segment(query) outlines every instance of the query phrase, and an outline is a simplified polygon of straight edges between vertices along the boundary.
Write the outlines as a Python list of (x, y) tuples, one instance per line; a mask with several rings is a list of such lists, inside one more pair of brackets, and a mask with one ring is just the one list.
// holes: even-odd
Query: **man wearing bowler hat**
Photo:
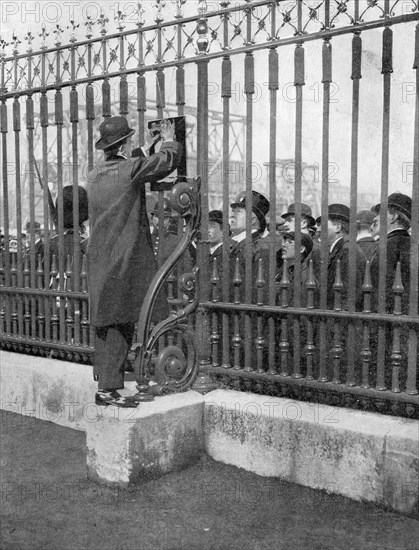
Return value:
[(107, 117), (99, 127), (100, 137), (95, 144), (96, 148), (104, 152), (104, 159), (88, 175), (87, 188), (89, 204), (90, 234), (87, 255), (90, 310), (90, 321), (95, 330), (94, 378), (98, 381), (97, 405), (113, 404), (126, 407), (133, 407), (137, 405), (133, 399), (122, 397), (117, 390), (124, 388), (124, 364), (131, 345), (135, 323), (138, 319), (142, 303), (157, 268), (152, 245), (145, 196), (145, 182), (160, 180), (177, 168), (182, 151), (181, 145), (174, 141), (174, 127), (170, 122), (161, 124), (161, 136), (164, 141), (159, 152), (146, 158), (132, 158), (131, 138), (135, 131), (131, 129), (123, 116)]
[[(265, 249), (262, 245), (262, 237), (267, 226), (266, 216), (269, 212), (270, 204), (268, 200), (259, 192), (252, 190), (251, 217), (251, 237), (250, 250), (247, 249), (246, 236), (246, 192), (240, 193), (236, 198), (235, 202), (230, 205), (232, 211), (230, 219), (230, 226), (232, 234), (233, 245), (231, 255), (232, 261), (231, 266), (233, 279), (236, 274), (236, 265), (238, 260), (240, 271), (240, 275), (244, 284), (245, 280), (246, 256), (248, 253), (252, 263), (252, 284), (253, 294), (255, 294), (255, 287), (254, 283), (257, 273), (259, 257), (266, 264), (265, 259), (267, 255)], [(246, 286), (242, 284), (242, 290)], [(268, 266), (265, 266), (268, 271)]]
[[(401, 275), (403, 287), (402, 302), (402, 313), (407, 314), (409, 309), (410, 269), (410, 257), (411, 239), (408, 231), (411, 224), (411, 219), (412, 201), (410, 197), (399, 192), (391, 194), (388, 198), (387, 213), (387, 252), (386, 287), (385, 291), (386, 295), (386, 309), (387, 313), (392, 313), (394, 309), (394, 293), (392, 289), (394, 282), (398, 261), (401, 265)], [(379, 244), (371, 262), (371, 278), (377, 299), (379, 284), (379, 268), (381, 249)], [(376, 215), (375, 221), (380, 219), (380, 203), (373, 208)]]
[[(307, 303), (307, 285), (309, 272), (308, 263), (308, 259), (313, 248), (313, 242), (310, 236), (301, 232), (301, 242), (300, 255), (297, 254), (295, 244), (295, 231), (284, 233), (283, 237), (282, 256), (283, 263), (286, 259), (287, 273), (287, 278), (290, 284), (287, 294), (287, 305), (292, 306), (294, 303), (294, 284), (295, 264), (298, 257), (300, 258), (301, 266), (301, 285), (300, 289), (301, 303), (301, 307), (306, 307)], [(281, 290), (282, 288), (280, 284), (284, 274), (284, 262), (276, 275), (277, 302), (281, 304)]]
[[(304, 203), (300, 203), (301, 209), (301, 233), (309, 235), (315, 233), (316, 222), (312, 215), (312, 211), (310, 207)], [(295, 231), (295, 225), (296, 205), (297, 204), (293, 203), (288, 206), (287, 212), (286, 212), (280, 216), (284, 219), (284, 231), (291, 232)]]
[[(341, 302), (341, 308), (346, 311), (348, 308), (347, 300), (349, 287), (349, 270), (355, 266), (349, 266), (349, 229), (350, 211), (348, 206), (341, 204), (331, 204), (328, 208), (327, 237), (329, 248), (328, 270), (327, 283), (327, 308), (332, 310), (335, 306), (335, 291), (334, 287), (336, 280), (338, 260), (340, 261), (340, 274), (342, 283)], [(355, 304), (356, 310), (361, 311), (363, 307), (362, 290), (366, 259), (364, 254), (357, 244), (355, 245), (356, 261), (356, 275)], [(319, 227), (321, 224), (321, 216), (316, 220)]]

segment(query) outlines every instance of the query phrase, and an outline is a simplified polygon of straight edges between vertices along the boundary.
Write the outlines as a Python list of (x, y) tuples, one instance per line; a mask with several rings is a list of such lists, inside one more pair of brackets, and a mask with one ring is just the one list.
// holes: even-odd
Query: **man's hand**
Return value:
[(173, 123), (168, 120), (163, 120), (161, 123), (161, 132), (160, 130), (162, 140), (165, 141), (174, 141), (175, 137), (175, 127), (174, 123)]
[(144, 148), (147, 152), (153, 144), (159, 139), (160, 139), (160, 134), (153, 135), (150, 131), (148, 132), (147, 132), (145, 136), (145, 141)]

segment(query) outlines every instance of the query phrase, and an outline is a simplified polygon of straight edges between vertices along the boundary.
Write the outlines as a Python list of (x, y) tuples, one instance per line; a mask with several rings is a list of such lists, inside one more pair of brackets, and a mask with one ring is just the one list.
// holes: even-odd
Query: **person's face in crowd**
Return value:
[[(293, 263), (295, 259), (296, 254), (295, 241), (289, 237), (285, 236), (283, 240), (282, 249), (282, 258), (287, 260), (289, 263)], [(301, 246), (301, 254), (305, 251), (305, 247)]]
[(295, 232), (295, 217), (294, 215), (290, 215), (285, 218), (285, 222), (283, 226), (284, 227), (284, 231), (289, 232)]
[(217, 222), (213, 221), (209, 221), (208, 228), (208, 236), (210, 243), (214, 245), (217, 244), (222, 241), (223, 237), (222, 226)]
[[(238, 234), (246, 230), (246, 208), (233, 208), (230, 219), (230, 224), (231, 230), (233, 234)], [(252, 228), (259, 229), (259, 221), (256, 214), (252, 213)]]
[(340, 232), (340, 225), (338, 221), (333, 220), (333, 221), (329, 219), (328, 222), (327, 228), (328, 234), (327, 233), (328, 244), (331, 245), (336, 241), (339, 236)]
[[(289, 215), (285, 218), (285, 222), (283, 226), (284, 227), (284, 231), (289, 232), (295, 232), (295, 215)], [(301, 217), (301, 229), (303, 230), (307, 230), (307, 220), (303, 217)]]
[(243, 208), (234, 208), (231, 213), (230, 221), (231, 231), (235, 234), (240, 233), (246, 229), (246, 210)]
[(371, 233), (372, 237), (376, 239), (377, 238), (379, 237), (380, 227), (380, 220), (379, 213), (374, 219), (372, 224), (371, 227)]

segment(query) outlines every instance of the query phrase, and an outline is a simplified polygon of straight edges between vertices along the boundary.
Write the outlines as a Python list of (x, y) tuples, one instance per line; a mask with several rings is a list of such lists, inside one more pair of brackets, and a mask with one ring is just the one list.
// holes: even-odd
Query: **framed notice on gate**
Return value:
[(157, 140), (152, 145), (149, 150), (150, 155), (157, 153), (160, 149), (163, 142), (160, 136), (160, 129), (162, 121), (165, 120), (170, 121), (175, 127), (175, 140), (183, 145), (183, 150), (180, 162), (179, 167), (165, 178), (161, 180), (151, 183), (151, 191), (163, 191), (170, 190), (177, 181), (179, 176), (186, 176), (186, 123), (184, 115), (162, 119), (151, 120), (147, 122), (149, 132), (155, 136), (159, 136)]

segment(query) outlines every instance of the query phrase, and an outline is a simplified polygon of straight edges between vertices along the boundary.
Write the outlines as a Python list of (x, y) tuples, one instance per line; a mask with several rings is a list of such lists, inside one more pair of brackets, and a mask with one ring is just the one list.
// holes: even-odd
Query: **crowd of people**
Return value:
[[(369, 262), (373, 293), (376, 298), (374, 307), (378, 307), (378, 298), (380, 263), (380, 249), (378, 245), (380, 218), (380, 204), (375, 205), (369, 210), (361, 210), (356, 215), (357, 234), (354, 252), (355, 264), (350, 264), (349, 224), (350, 220), (350, 208), (343, 204), (332, 204), (328, 206), (327, 235), (321, 235), (322, 219), (313, 219), (311, 206), (301, 203), (299, 207), (301, 224), (300, 231), (300, 251), (296, 250), (296, 204), (291, 204), (275, 225), (274, 241), (267, 220), (270, 204), (262, 194), (252, 190), (251, 219), (251, 229), (252, 235), (250, 245), (246, 239), (246, 194), (242, 192), (231, 205), (231, 215), (228, 226), (228, 235), (224, 235), (226, 228), (221, 210), (212, 210), (209, 215), (210, 265), (217, 258), (217, 270), (222, 271), (222, 247), (228, 246), (230, 262), (233, 266), (233, 278), (239, 264), (238, 275), (242, 277), (245, 270), (246, 256), (251, 258), (254, 283), (261, 262), (267, 287), (272, 245), (275, 251), (275, 277), (278, 301), (280, 295), (281, 281), (289, 282), (290, 293), (296, 292), (293, 283), (296, 261), (301, 263), (301, 288), (299, 294), (299, 305), (305, 307), (310, 263), (314, 266), (310, 275), (311, 287), (316, 289), (315, 296), (319, 296), (321, 284), (327, 284), (327, 309), (348, 309), (348, 298), (352, 279), (355, 286), (355, 311), (363, 311), (363, 286), (365, 278), (366, 263)], [(407, 314), (409, 303), (411, 250), (410, 223), (412, 211), (411, 197), (401, 193), (393, 193), (388, 197), (387, 219), (386, 274), (385, 282), (386, 312), (391, 314), (395, 308), (393, 287), (398, 262), (401, 268), (402, 300), (401, 313)], [(328, 258), (326, 281), (322, 283), (321, 270), (321, 242), (325, 238), (327, 242)], [(339, 304), (335, 303), (337, 290), (339, 294)], [(289, 305), (293, 305), (293, 296), (289, 296)]]

